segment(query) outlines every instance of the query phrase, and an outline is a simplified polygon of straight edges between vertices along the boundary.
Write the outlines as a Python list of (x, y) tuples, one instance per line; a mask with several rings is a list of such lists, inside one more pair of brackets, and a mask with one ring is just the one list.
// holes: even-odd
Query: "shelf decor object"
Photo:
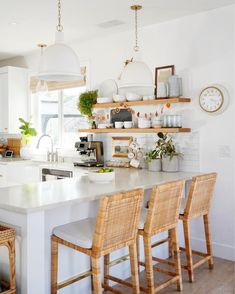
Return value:
[(40, 61), (38, 77), (40, 80), (55, 81), (62, 81), (79, 80), (82, 78), (80, 70), (80, 65), (79, 60), (74, 50), (70, 47), (64, 43), (64, 38), (63, 27), (61, 23), (61, 0), (58, 0), (58, 24), (56, 28), (55, 44), (52, 45), (46, 48), (42, 56)]
[(227, 89), (220, 85), (216, 84), (208, 86), (202, 90), (199, 96), (199, 104), (202, 110), (210, 114), (220, 114), (225, 111), (229, 104), (229, 95)]
[(120, 78), (119, 89), (125, 88), (138, 87), (145, 87), (154, 89), (154, 85), (153, 80), (152, 73), (147, 64), (142, 61), (140, 55), (138, 41), (138, 11), (142, 9), (142, 5), (134, 5), (130, 7), (135, 13), (135, 40), (134, 53), (134, 57), (129, 60), (125, 61), (125, 66), (121, 74)]
[(133, 139), (132, 137), (112, 137), (112, 157), (128, 157), (128, 150), (129, 146)]
[[(158, 97), (167, 97), (167, 82), (169, 77), (175, 74), (175, 66), (173, 65), (166, 65), (168, 66), (164, 66), (155, 68), (155, 96)], [(161, 89), (161, 93), (165, 91), (165, 95), (162, 95), (159, 93)]]

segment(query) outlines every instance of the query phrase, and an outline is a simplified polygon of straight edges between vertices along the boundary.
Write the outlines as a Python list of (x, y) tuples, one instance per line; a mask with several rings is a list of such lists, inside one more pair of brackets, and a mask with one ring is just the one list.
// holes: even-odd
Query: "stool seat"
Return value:
[(86, 219), (74, 222), (59, 226), (54, 228), (53, 233), (56, 236), (68, 242), (81, 247), (86, 248), (92, 248), (92, 243), (94, 232), (95, 232), (96, 218), (88, 218)]

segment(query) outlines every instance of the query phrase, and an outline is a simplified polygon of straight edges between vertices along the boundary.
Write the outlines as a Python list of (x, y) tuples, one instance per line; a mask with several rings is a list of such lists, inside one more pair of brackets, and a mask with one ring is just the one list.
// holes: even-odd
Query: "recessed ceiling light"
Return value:
[(19, 23), (15, 21), (13, 21), (8, 24), (15, 26), (13, 25), (18, 25)]
[(123, 21), (119, 20), (110, 20), (112, 21), (108, 21), (101, 23), (97, 24), (98, 27), (105, 28), (109, 28), (125, 24)]

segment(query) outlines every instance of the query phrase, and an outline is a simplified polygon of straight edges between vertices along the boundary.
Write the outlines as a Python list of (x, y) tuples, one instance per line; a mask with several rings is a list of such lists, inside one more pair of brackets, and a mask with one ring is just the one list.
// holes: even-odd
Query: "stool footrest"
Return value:
[(133, 288), (132, 287), (132, 283), (130, 282), (128, 282), (119, 278), (109, 275), (108, 275), (106, 276), (105, 277), (105, 278), (114, 282), (121, 284), (125, 286)]
[(67, 286), (73, 283), (81, 280), (91, 275), (92, 275), (92, 271), (91, 270), (86, 272), (85, 272), (75, 276), (64, 281), (59, 283), (57, 287), (58, 290)]
[(169, 271), (165, 269), (159, 267), (155, 265), (153, 265), (153, 269), (158, 272), (160, 272), (167, 275), (174, 277), (178, 275), (174, 272)]
[(110, 292), (117, 294), (122, 294), (124, 293), (108, 285), (104, 284), (102, 284), (102, 286), (104, 290), (108, 290)]
[[(192, 250), (192, 253), (196, 255), (198, 255), (203, 257), (207, 257), (210, 256), (206, 253), (200, 252), (201, 251)], [(178, 248), (182, 251), (186, 251), (187, 250), (183, 247)]]
[(158, 262), (161, 263), (173, 266), (175, 266), (175, 262), (169, 260), (163, 259), (156, 257), (153, 256), (152, 258), (153, 260)]
[(114, 260), (109, 263), (110, 268), (111, 267), (120, 263), (126, 261), (130, 259), (129, 254), (126, 255), (121, 257)]
[(210, 258), (211, 260), (211, 256), (208, 256), (204, 258), (195, 263), (193, 266), (194, 269), (198, 267), (209, 260)]
[(161, 245), (169, 241), (170, 240), (167, 236), (167, 238), (160, 240), (156, 242), (151, 245), (151, 248), (153, 248), (157, 246)]

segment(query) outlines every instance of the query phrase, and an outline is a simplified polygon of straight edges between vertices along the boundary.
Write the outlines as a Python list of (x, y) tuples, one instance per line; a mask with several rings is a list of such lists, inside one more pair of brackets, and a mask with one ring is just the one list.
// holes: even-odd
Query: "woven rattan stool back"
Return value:
[(149, 208), (144, 228), (144, 231), (149, 234), (155, 234), (159, 232), (169, 230), (177, 224), (181, 201), (182, 193), (184, 185), (184, 181), (178, 181), (170, 182), (165, 184), (159, 185), (153, 187), (151, 197), (149, 203)]
[(191, 219), (202, 215), (208, 214), (212, 197), (216, 181), (217, 175), (216, 173), (209, 173), (211, 174), (200, 175), (202, 176), (197, 176), (192, 178), (192, 182), (188, 195), (184, 213), (184, 216)]
[(93, 253), (97, 250), (97, 254), (106, 254), (115, 250), (122, 247), (127, 246), (131, 243), (136, 239), (140, 215), (141, 208), (143, 199), (144, 191), (143, 189), (135, 189), (127, 192), (119, 193), (111, 197), (107, 196), (103, 197), (100, 202), (100, 205), (96, 223), (96, 227), (94, 236), (93, 241), (93, 245), (92, 249)]

